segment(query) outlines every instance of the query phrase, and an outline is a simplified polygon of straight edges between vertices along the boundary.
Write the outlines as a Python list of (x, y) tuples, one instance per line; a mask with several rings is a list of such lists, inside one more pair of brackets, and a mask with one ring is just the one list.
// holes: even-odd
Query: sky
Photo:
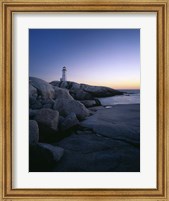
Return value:
[(99, 86), (104, 86), (111, 87), (115, 89), (140, 89), (140, 29), (29, 29), (29, 76), (37, 77), (49, 82), (61, 79), (63, 66), (66, 66), (67, 70), (67, 80), (82, 83)]

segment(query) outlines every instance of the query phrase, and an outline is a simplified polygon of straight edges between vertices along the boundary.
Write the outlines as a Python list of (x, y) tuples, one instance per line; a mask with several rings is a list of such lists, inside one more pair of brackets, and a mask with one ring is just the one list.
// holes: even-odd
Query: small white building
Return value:
[(60, 78), (60, 81), (67, 81), (66, 71), (67, 71), (66, 67), (64, 66), (62, 70), (62, 78)]

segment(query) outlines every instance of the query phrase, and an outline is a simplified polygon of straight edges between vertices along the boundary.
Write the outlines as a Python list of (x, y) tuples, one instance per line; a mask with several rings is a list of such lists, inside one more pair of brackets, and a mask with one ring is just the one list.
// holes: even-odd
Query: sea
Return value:
[(99, 99), (102, 105), (105, 106), (109, 107), (109, 106), (121, 104), (139, 104), (140, 102), (140, 90), (119, 90), (125, 93), (124, 95), (119, 95), (110, 97), (100, 98)]

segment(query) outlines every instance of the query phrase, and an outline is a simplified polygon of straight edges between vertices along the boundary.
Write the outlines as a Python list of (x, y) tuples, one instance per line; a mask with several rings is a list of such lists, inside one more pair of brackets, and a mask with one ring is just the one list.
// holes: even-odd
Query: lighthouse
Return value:
[(60, 78), (60, 81), (67, 81), (66, 74), (66, 70), (67, 72), (65, 65), (62, 70), (62, 78)]

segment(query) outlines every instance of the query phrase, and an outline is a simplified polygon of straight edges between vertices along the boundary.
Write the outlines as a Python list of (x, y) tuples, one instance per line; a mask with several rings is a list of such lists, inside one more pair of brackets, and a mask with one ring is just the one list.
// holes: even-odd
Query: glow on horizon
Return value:
[[(140, 89), (140, 81), (134, 80), (126, 80), (120, 81), (118, 82), (117, 80), (113, 82), (114, 81), (110, 82), (105, 82), (107, 81), (99, 82), (92, 81), (86, 82), (81, 81), (83, 82), (81, 82), (77, 80), (70, 80), (72, 79), (68, 80), (68, 81), (77, 82), (82, 84), (86, 83), (85, 84), (97, 86), (104, 86), (116, 89)], [(49, 80), (45, 80), (49, 82), (56, 80), (57, 79), (52, 79), (52, 76)]]
[(30, 76), (38, 77), (47, 81), (60, 80), (63, 65), (67, 67), (67, 75), (68, 81), (71, 81), (99, 86), (105, 86), (117, 89), (140, 89), (140, 29), (63, 29), (55, 30), (57, 29), (30, 29), (29, 34), (29, 50)]
[(105, 86), (116, 89), (140, 89), (140, 84), (139, 82), (125, 81), (123, 82), (121, 82), (117, 83), (119, 82), (110, 83), (104, 82), (106, 83), (101, 83), (101, 85), (97, 83), (93, 82), (89, 83), (86, 83), (90, 85), (101, 86)]

